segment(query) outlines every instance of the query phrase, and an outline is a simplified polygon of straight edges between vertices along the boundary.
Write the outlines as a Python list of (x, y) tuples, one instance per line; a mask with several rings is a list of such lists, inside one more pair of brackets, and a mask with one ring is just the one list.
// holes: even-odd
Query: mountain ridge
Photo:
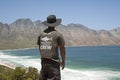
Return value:
[[(25, 48), (33, 48), (38, 46), (36, 44), (37, 38), (40, 32), (44, 30), (48, 26), (43, 25), (41, 21), (40, 20), (32, 21), (31, 19), (27, 18), (20, 18), (22, 19), (17, 19), (17, 20), (9, 24), (4, 23), (0, 22), (0, 49), (4, 49)], [(63, 25), (61, 24), (56, 27), (56, 31), (57, 30), (61, 33), (62, 33), (64, 37), (66, 42), (66, 46), (95, 46), (100, 45), (98, 46), (105, 45), (120, 45), (120, 27), (115, 28), (111, 30), (97, 30), (91, 29), (81, 24), (77, 24), (71, 23), (67, 25)]]

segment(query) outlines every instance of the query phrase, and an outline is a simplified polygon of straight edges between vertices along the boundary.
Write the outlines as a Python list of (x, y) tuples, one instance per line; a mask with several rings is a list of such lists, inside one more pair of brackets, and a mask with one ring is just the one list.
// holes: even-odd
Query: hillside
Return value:
[[(14, 22), (10, 24), (5, 24), (1, 22), (0, 23), (0, 49), (7, 49), (24, 48), (32, 48), (37, 47), (36, 43), (37, 39), (37, 37), (41, 31), (42, 31), (47, 27), (42, 24), (40, 20), (34, 22), (29, 19), (27, 19), (21, 18), (23, 19), (19, 19)], [(120, 45), (120, 27), (114, 28), (116, 29), (108, 30), (96, 30), (90, 29), (87, 27), (83, 25), (79, 24), (68, 24), (67, 26), (60, 24), (62, 25), (57, 26), (56, 29), (63, 34), (66, 42), (66, 46), (85, 46), (102, 45)]]

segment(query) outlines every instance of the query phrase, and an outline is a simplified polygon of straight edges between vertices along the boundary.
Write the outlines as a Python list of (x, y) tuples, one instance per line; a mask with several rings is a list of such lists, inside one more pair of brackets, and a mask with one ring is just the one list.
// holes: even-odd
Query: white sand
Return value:
[(0, 66), (1, 65), (8, 67), (12, 69), (15, 69), (16, 66), (12, 64), (5, 62), (0, 62)]

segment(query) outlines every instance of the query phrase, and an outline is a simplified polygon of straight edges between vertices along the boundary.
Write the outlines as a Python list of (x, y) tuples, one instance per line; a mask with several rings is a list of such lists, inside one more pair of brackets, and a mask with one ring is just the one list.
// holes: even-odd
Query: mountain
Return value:
[[(38, 35), (42, 31), (46, 28), (48, 28), (44, 25), (43, 25), (41, 21), (39, 20), (32, 22), (28, 17), (27, 19), (21, 18), (10, 24), (2, 24), (4, 23), (0, 22), (0, 49), (7, 49), (24, 48), (32, 48), (37, 47), (36, 43)], [(67, 26), (60, 24), (62, 25), (57, 26), (56, 28), (59, 32), (63, 34), (64, 37), (66, 42), (66, 46), (89, 46), (106, 45), (120, 45), (120, 27), (110, 30), (96, 30), (90, 29), (87, 27), (83, 25), (79, 24), (74, 24), (73, 23), (66, 25)]]

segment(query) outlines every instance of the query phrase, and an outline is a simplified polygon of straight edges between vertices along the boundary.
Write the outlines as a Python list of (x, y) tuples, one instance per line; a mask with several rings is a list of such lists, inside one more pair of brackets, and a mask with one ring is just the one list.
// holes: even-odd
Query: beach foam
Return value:
[(67, 79), (72, 80), (108, 80), (112, 77), (119, 77), (120, 76), (120, 72), (112, 71), (101, 71), (103, 70), (99, 71), (85, 70), (75, 70), (66, 68), (66, 69), (62, 71), (62, 76), (63, 80), (69, 80)]
[[(118, 77), (120, 76), (120, 72), (119, 71), (105, 70), (78, 70), (66, 68), (63, 70), (61, 70), (62, 80), (108, 80), (113, 77)], [(40, 59), (32, 59), (28, 57), (30, 56), (24, 56), (26, 57), (22, 56), (12, 56), (8, 54), (3, 53), (5, 52), (0, 52), (0, 63), (6, 65), (6, 66), (8, 65), (12, 67), (12, 65), (14, 65), (18, 66), (19, 63), (19, 66), (31, 67), (35, 67), (36, 68), (40, 71), (41, 68)]]

